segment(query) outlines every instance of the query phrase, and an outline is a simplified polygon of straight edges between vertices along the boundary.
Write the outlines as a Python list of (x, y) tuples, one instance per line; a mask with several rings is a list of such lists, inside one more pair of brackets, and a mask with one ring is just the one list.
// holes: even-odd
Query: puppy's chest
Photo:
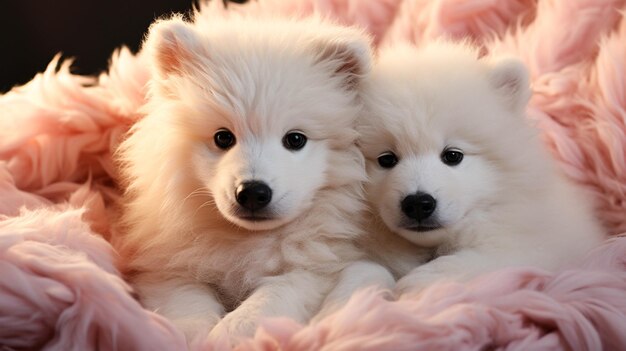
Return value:
[(264, 277), (280, 274), (287, 268), (282, 256), (279, 243), (270, 239), (250, 239), (242, 241), (214, 242), (206, 246), (206, 251), (195, 267), (195, 274), (198, 279), (211, 285), (229, 294), (238, 294), (242, 291), (250, 289), (257, 285), (260, 279)]

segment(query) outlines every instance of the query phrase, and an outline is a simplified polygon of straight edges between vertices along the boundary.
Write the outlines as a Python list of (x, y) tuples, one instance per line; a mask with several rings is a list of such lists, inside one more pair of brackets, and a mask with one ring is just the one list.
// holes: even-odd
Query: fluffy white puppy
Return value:
[(151, 62), (152, 76), (146, 117), (136, 124), (120, 148), (120, 155), (128, 185), (124, 221), (127, 233), (120, 238), (120, 247), (127, 272), (144, 305), (173, 320), (190, 338), (213, 331), (213, 335), (249, 336), (263, 317), (286, 316), (305, 323), (318, 308), (343, 267), (362, 256), (353, 243), (362, 231), (358, 223), (363, 206), (362, 183), (366, 178), (364, 160), (356, 144), (355, 120), (360, 110), (358, 91), (362, 76), (370, 70), (370, 39), (359, 30), (337, 26), (315, 18), (296, 21), (276, 18), (258, 19), (234, 17), (189, 23), (177, 18), (155, 22), (143, 47)]
[(530, 95), (528, 74), (523, 64), (512, 58), (479, 59), (479, 52), (469, 46), (439, 42), (419, 49), (406, 45), (382, 50), (364, 89), (364, 104), (367, 112), (362, 121), (360, 143), (367, 160), (367, 168), (371, 181), (367, 190), (373, 213), (371, 228), (376, 233), (369, 244), (371, 251), (401, 278), (396, 288), (400, 292), (420, 288), (441, 278), (461, 279), (506, 266), (525, 265), (554, 269), (580, 257), (603, 238), (602, 229), (592, 214), (592, 203), (561, 174), (543, 148), (536, 131), (527, 124), (525, 109)]

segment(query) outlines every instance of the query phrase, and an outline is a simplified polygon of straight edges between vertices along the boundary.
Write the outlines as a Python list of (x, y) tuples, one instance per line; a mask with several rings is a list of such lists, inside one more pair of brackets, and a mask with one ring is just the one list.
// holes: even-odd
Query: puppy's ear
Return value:
[(318, 43), (315, 48), (318, 50), (318, 61), (327, 64), (333, 70), (333, 74), (342, 79), (346, 88), (351, 89), (356, 89), (364, 76), (370, 71), (372, 54), (370, 41), (368, 37), (364, 35), (359, 35), (352, 38), (336, 38)]
[(153, 72), (159, 77), (164, 78), (173, 74), (180, 74), (184, 73), (185, 69), (191, 65), (194, 57), (203, 52), (203, 48), (193, 28), (179, 17), (175, 17), (171, 19), (158, 21), (150, 26), (149, 33), (143, 46), (151, 60)]
[(489, 80), (491, 84), (497, 91), (505, 101), (508, 106), (515, 111), (523, 111), (527, 104), (531, 94), (529, 84), (529, 73), (525, 66), (520, 60), (512, 58), (503, 58), (492, 63), (489, 73)]

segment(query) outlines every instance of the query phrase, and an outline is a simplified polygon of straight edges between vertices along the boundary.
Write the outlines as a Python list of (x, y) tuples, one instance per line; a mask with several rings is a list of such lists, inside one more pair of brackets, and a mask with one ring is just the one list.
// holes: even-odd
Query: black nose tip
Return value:
[(407, 196), (402, 200), (401, 204), (401, 208), (405, 215), (410, 218), (415, 219), (419, 221), (423, 220), (431, 216), (434, 212), (436, 208), (436, 200), (429, 194), (419, 192), (416, 194)]
[(269, 186), (262, 182), (254, 181), (244, 182), (239, 185), (236, 190), (236, 199), (239, 204), (246, 209), (251, 210), (259, 210), (265, 207), (270, 203), (272, 196), (272, 191)]

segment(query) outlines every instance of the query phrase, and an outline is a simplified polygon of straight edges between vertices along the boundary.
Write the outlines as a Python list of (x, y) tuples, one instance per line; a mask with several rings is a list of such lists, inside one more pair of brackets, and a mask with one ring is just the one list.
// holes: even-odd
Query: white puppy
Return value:
[(352, 243), (362, 232), (358, 222), (363, 208), (362, 182), (366, 179), (364, 160), (356, 144), (355, 121), (361, 108), (358, 97), (359, 82), (370, 69), (370, 39), (359, 30), (337, 26), (318, 19), (294, 21), (276, 18), (259, 19), (232, 17), (228, 19), (211, 18), (209, 23), (197, 17), (194, 24), (178, 18), (159, 21), (152, 26), (143, 48), (151, 60), (152, 78), (146, 117), (135, 125), (120, 151), (128, 186), (124, 218), (128, 234), (121, 237), (119, 246), (130, 278), (145, 305), (172, 319), (190, 338), (211, 332), (217, 337), (230, 334), (231, 340), (252, 334), (261, 318), (283, 315), (305, 323), (317, 310), (342, 269), (362, 256)]
[(367, 167), (371, 182), (367, 190), (374, 216), (371, 226), (376, 234), (368, 245), (373, 253), (401, 279), (396, 287), (399, 292), (421, 288), (441, 278), (461, 279), (506, 266), (525, 265), (554, 269), (577, 259), (602, 239), (602, 229), (592, 214), (592, 203), (560, 173), (544, 150), (535, 130), (526, 124), (525, 109), (530, 95), (528, 73), (521, 62), (508, 58), (495, 60), (479, 59), (478, 51), (466, 45), (435, 43), (422, 49), (406, 46), (383, 49), (364, 90), (365, 116), (362, 121), (360, 144), (368, 162)]

